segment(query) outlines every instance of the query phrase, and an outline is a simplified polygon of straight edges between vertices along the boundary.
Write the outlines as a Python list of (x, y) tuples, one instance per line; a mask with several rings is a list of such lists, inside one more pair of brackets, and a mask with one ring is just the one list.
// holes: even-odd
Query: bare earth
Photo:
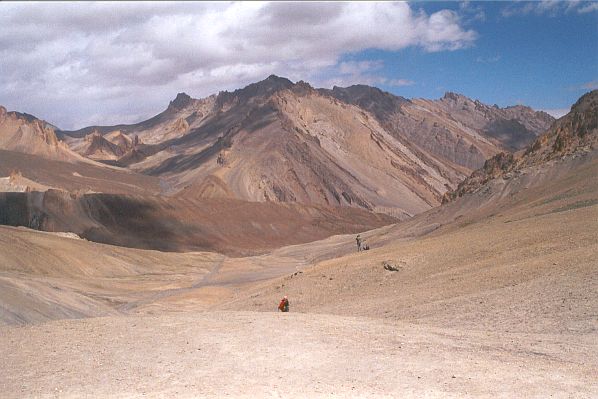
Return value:
[[(3, 398), (40, 397), (322, 397), (381, 398), (409, 397), (598, 398), (598, 210), (597, 157), (587, 157), (568, 173), (566, 163), (542, 171), (547, 180), (539, 186), (527, 185), (526, 174), (479, 194), (489, 197), (476, 209), (469, 202), (465, 213), (460, 207), (475, 196), (432, 211), (405, 222), (362, 234), (373, 249), (357, 255), (353, 235), (337, 236), (325, 240), (282, 248), (260, 256), (233, 258), (211, 253), (167, 253), (116, 247), (25, 229), (0, 227), (0, 307), (3, 325), (0, 329), (0, 389)], [(288, 293), (292, 308), (289, 314), (274, 313), (279, 298)], [(397, 266), (397, 272), (383, 270), (383, 260)]]
[(175, 315), (105, 318), (51, 322), (43, 325), (5, 328), (2, 334), (0, 352), (4, 363), (1, 387), (5, 397), (125, 397), (138, 396), (161, 397), (311, 397), (505, 397), (592, 397), (598, 388), (595, 378), (596, 359), (587, 358), (588, 350), (596, 349), (590, 338), (564, 347), (561, 336), (548, 335), (509, 334), (429, 328), (406, 323), (363, 318), (293, 313), (211, 312)]

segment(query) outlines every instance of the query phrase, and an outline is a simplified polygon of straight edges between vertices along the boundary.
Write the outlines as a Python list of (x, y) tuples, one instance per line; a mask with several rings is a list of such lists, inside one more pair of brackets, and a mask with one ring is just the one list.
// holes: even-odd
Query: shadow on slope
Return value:
[(191, 200), (185, 199), (98, 194), (77, 195), (57, 190), (42, 192), (16, 193), (0, 193), (0, 224), (16, 226), (24, 226), (40, 230), (58, 232), (73, 232), (89, 240), (121, 246), (168, 251), (186, 251), (209, 250), (234, 255), (255, 254), (286, 245), (318, 240), (334, 234), (362, 231), (392, 223), (394, 218), (354, 208), (330, 208), (268, 203), (254, 203), (235, 200), (215, 199)]

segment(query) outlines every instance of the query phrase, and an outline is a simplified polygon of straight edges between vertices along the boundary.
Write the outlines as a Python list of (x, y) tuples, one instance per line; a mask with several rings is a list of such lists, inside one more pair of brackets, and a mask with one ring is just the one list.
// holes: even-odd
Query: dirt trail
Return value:
[(596, 342), (589, 337), (576, 336), (566, 347), (549, 335), (504, 334), (431, 328), (364, 318), (292, 313), (215, 312), (172, 315), (118, 317), (57, 321), (40, 325), (5, 328), (0, 338), (0, 357), (3, 361), (0, 385), (4, 398), (39, 397), (158, 397), (317, 398), (340, 397), (365, 398), (423, 397), (440, 398), (487, 397), (562, 397), (591, 398), (598, 392), (595, 376), (598, 369), (598, 359), (586, 357), (586, 353), (596, 353)]
[(215, 275), (217, 275), (226, 258), (224, 255), (219, 259), (215, 260), (209, 272), (204, 275), (189, 287), (175, 288), (162, 290), (154, 294), (148, 296), (142, 299), (126, 303), (119, 307), (120, 312), (128, 313), (141, 306), (147, 305), (160, 300), (178, 295), (182, 295), (196, 289), (210, 284)]

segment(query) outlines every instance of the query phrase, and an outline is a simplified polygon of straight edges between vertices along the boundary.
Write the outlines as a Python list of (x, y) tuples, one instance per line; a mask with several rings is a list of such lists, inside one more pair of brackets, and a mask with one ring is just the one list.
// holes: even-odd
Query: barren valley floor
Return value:
[[(376, 248), (364, 253), (354, 254), (354, 236), (336, 236), (322, 241), (283, 248), (259, 257), (230, 258), (208, 253), (177, 254), (126, 249), (22, 229), (1, 227), (4, 248), (17, 248), (15, 242), (31, 249), (21, 252), (21, 270), (2, 270), (3, 296), (17, 285), (22, 296), (13, 297), (15, 309), (46, 305), (46, 317), (25, 312), (20, 316), (32, 319), (93, 316), (99, 317), (0, 327), (1, 389), (4, 397), (127, 397), (134, 396), (229, 397), (596, 397), (598, 366), (598, 268), (597, 205), (582, 199), (596, 194), (591, 185), (578, 185), (577, 194), (564, 198), (511, 207), (503, 213), (464, 223), (459, 219), (419, 238), (402, 237), (409, 227), (389, 226), (365, 234)], [(291, 299), (291, 314), (272, 312), (283, 293)], [(72, 252), (79, 254), (66, 271), (56, 269)], [(398, 273), (382, 269), (385, 259), (399, 267)]]

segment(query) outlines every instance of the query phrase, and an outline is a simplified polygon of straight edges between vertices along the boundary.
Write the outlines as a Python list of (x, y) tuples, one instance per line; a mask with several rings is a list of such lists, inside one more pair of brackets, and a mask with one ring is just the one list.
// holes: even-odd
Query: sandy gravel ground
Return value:
[[(539, 187), (529, 186), (524, 175), (516, 191), (509, 191), (514, 183), (501, 183), (493, 193), (506, 201), (475, 208), (475, 202), (440, 208), (398, 225), (362, 234), (373, 248), (366, 253), (354, 253), (354, 236), (337, 236), (318, 242), (286, 247), (258, 257), (233, 258), (211, 253), (178, 254), (120, 248), (21, 229), (0, 227), (0, 322), (19, 325), (0, 325), (0, 398), (77, 397), (342, 398), (598, 398), (598, 172), (598, 161)], [(272, 313), (284, 293), (292, 299), (290, 314)], [(384, 260), (398, 266), (396, 273), (382, 268)]]
[(561, 397), (590, 398), (598, 393), (598, 360), (585, 355), (596, 352), (596, 342), (579, 340), (573, 348), (554, 344), (551, 335), (533, 336), (430, 328), (404, 323), (388, 322), (366, 318), (291, 313), (215, 312), (172, 315), (99, 318), (84, 320), (66, 320), (31, 326), (5, 328), (0, 339), (0, 357), (3, 361), (0, 387), (4, 398), (39, 397), (177, 397), (302, 398), (348, 397), (365, 398), (426, 397), (442, 398), (463, 397)]

